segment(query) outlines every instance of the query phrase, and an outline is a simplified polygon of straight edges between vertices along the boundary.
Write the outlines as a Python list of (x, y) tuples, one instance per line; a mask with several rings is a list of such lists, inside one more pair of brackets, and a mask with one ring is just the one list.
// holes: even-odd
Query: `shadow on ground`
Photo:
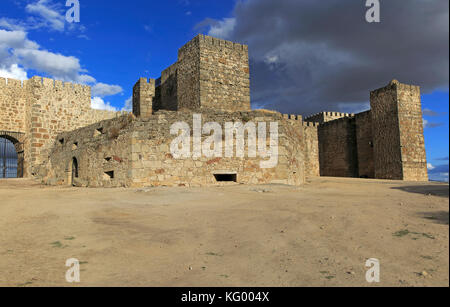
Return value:
[(449, 212), (447, 211), (439, 211), (435, 212), (423, 212), (418, 214), (423, 218), (434, 222), (438, 224), (449, 225)]
[(440, 184), (442, 185), (428, 185), (408, 186), (392, 187), (392, 189), (394, 189), (401, 190), (407, 192), (420, 194), (425, 195), (442, 197), (449, 198), (449, 186), (445, 184)]

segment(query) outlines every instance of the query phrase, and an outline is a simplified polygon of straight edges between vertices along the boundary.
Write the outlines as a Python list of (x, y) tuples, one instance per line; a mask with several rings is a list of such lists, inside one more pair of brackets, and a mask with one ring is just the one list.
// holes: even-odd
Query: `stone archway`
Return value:
[(23, 133), (4, 131), (0, 131), (0, 178), (24, 178), (24, 156), (23, 139), (24, 135)]

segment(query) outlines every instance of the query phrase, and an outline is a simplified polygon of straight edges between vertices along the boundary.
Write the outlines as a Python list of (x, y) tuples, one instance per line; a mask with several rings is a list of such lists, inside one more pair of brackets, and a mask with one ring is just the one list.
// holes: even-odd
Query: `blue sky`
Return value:
[[(448, 141), (449, 103), (448, 80), (448, 1), (433, 0), (427, 11), (437, 23), (425, 29), (415, 28), (423, 16), (420, 0), (411, 0), (412, 6), (404, 8), (404, 2), (393, 0), (389, 2), (390, 8), (381, 11), (382, 22), (379, 26), (364, 23), (363, 15), (366, 9), (363, 4), (345, 0), (327, 0), (305, 5), (309, 1), (279, 0), (246, 0), (239, 2), (232, 0), (192, 0), (140, 1), (80, 0), (81, 23), (68, 24), (65, 20), (66, 0), (2, 0), (0, 4), (0, 76), (23, 79), (37, 75), (92, 85), (94, 107), (121, 110), (129, 103), (134, 83), (141, 77), (159, 78), (161, 71), (176, 61), (178, 49), (198, 33), (202, 33), (249, 44), (252, 80), (252, 106), (275, 109), (284, 113), (310, 114), (321, 111), (359, 111), (367, 108), (369, 91), (384, 86), (394, 77), (402, 82), (423, 85), (423, 101), (426, 145), (431, 179), (448, 181)], [(418, 38), (422, 39), (420, 53), (410, 46)], [(403, 40), (404, 51), (393, 40)], [(374, 63), (371, 67), (361, 62)], [(373, 49), (363, 49), (369, 44)], [(392, 31), (394, 39), (388, 36)]]

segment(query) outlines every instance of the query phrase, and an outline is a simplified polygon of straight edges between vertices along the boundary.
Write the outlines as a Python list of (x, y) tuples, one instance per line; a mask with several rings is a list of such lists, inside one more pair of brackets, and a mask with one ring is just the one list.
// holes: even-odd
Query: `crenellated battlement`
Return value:
[(303, 117), (302, 115), (286, 114), (282, 114), (283, 118), (288, 120), (303, 121)]
[(320, 124), (316, 122), (303, 122), (303, 127), (319, 127)]
[(210, 47), (220, 47), (240, 52), (248, 53), (248, 45), (241, 44), (221, 39), (201, 34), (200, 34), (179, 49), (179, 52), (183, 52), (187, 49), (191, 48), (195, 46)]
[(353, 120), (356, 118), (353, 116), (345, 116), (347, 117), (343, 117), (328, 121), (325, 122), (320, 124), (320, 126), (327, 126), (340, 125), (340, 124), (348, 122)]
[(45, 90), (56, 91), (65, 91), (70, 94), (85, 94), (90, 96), (91, 90), (91, 86), (85, 85), (69, 82), (65, 82), (60, 80), (56, 80), (49, 78), (35, 76), (30, 79), (27, 82), (28, 85), (35, 88), (40, 88)]
[(9, 78), (6, 78), (0, 77), (0, 88), (14, 88), (12, 89), (24, 88), (26, 85), (28, 81), (28, 80), (23, 81)]
[(316, 121), (323, 120), (324, 122), (328, 121), (327, 119), (347, 117), (353, 117), (356, 115), (352, 113), (331, 112), (321, 112), (309, 116), (305, 118), (305, 121)]

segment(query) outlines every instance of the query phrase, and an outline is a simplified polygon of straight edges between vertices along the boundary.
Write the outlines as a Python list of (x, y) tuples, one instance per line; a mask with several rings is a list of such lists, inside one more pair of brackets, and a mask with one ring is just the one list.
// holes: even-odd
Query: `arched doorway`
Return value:
[(16, 139), (11, 136), (4, 133), (0, 133), (0, 179), (11, 178), (19, 178), (23, 176), (23, 152), (20, 154), (18, 154), (18, 149), (20, 144), (17, 139)]

